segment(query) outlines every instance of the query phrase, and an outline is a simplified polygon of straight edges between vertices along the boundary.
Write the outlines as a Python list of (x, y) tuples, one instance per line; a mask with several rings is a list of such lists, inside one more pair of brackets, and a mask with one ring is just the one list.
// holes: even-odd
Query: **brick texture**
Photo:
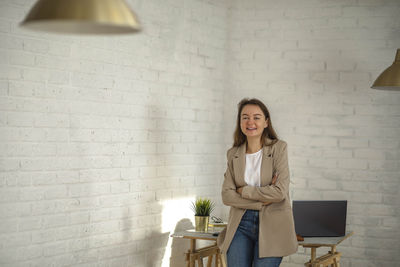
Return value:
[[(235, 118), (236, 104), (242, 97), (256, 97), (264, 100), (270, 110), (274, 127), (281, 138), (288, 142), (291, 177), (291, 195), (294, 200), (337, 200), (348, 199), (348, 210), (347, 229), (355, 231), (355, 236), (340, 245), (338, 250), (343, 252), (342, 265), (354, 267), (369, 266), (397, 266), (400, 259), (398, 254), (400, 233), (399, 216), (400, 199), (399, 192), (399, 128), (400, 94), (396, 92), (379, 91), (370, 89), (371, 84), (380, 73), (392, 63), (400, 41), (397, 34), (400, 21), (396, 13), (400, 11), (399, 1), (255, 1), (235, 1), (231, 8), (229, 47), (227, 88), (230, 92), (225, 107), (227, 148), (229, 147)], [(306, 261), (310, 252), (299, 248), (299, 253), (284, 259), (282, 266), (299, 266)]]
[[(188, 228), (192, 222), (178, 223), (186, 218), (194, 220), (189, 204), (196, 196), (209, 197), (218, 202), (219, 192), (216, 182), (224, 172), (223, 111), (228, 8), (224, 1), (127, 1), (139, 16), (144, 30), (139, 34), (122, 36), (67, 36), (32, 32), (21, 29), (18, 25), (35, 1), (4, 1), (0, 2), (0, 242), (0, 266), (170, 266), (170, 262), (183, 264), (182, 251), (188, 249), (189, 241), (177, 245), (169, 236), (177, 227)], [(173, 209), (167, 207), (167, 203), (173, 203)]]
[[(183, 251), (188, 248), (188, 241), (168, 238), (172, 231), (190, 228), (194, 218), (189, 203), (198, 196), (209, 197), (217, 202), (216, 215), (227, 217), (227, 210), (220, 201), (220, 187), (225, 169), (225, 151), (231, 144), (237, 102), (243, 97), (259, 97), (270, 107), (274, 125), (280, 137), (288, 142), (293, 199), (345, 199), (349, 200), (348, 229), (356, 231), (354, 237), (340, 245), (343, 266), (395, 266), (399, 260), (399, 195), (400, 95), (396, 92), (375, 91), (368, 88), (379, 73), (393, 61), (395, 51), (400, 45), (398, 36), (400, 4), (396, 1), (365, 0), (259, 1), (196, 0), (182, 1), (127, 1), (139, 16), (144, 30), (140, 34), (121, 36), (68, 36), (24, 31), (18, 25), (35, 1), (1, 0), (0, 5), (0, 267), (37, 266), (183, 266)], [(298, 266), (305, 262), (309, 251), (299, 248), (299, 253), (284, 259), (283, 267)]]

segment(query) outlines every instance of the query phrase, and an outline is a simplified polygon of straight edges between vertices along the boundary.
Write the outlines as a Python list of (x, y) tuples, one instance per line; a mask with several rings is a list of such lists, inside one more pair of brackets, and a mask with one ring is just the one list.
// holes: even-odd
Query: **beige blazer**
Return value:
[[(289, 173), (287, 151), (287, 146), (286, 142), (280, 140), (271, 146), (264, 146), (261, 168), (261, 187), (248, 186), (244, 181), (246, 144), (244, 144), (239, 147), (234, 147), (228, 150), (227, 155), (227, 167), (222, 188), (222, 200), (224, 204), (231, 207), (226, 232), (220, 235), (218, 239), (218, 243), (223, 253), (226, 253), (228, 249), (243, 215), (247, 209), (255, 210), (259, 210), (259, 257), (286, 256), (297, 252), (298, 245), (294, 227), (293, 217), (289, 192)], [(275, 171), (279, 173), (277, 181), (275, 185), (270, 185)], [(244, 187), (241, 195), (236, 192), (237, 187)], [(262, 204), (264, 202), (274, 202), (266, 206)]]

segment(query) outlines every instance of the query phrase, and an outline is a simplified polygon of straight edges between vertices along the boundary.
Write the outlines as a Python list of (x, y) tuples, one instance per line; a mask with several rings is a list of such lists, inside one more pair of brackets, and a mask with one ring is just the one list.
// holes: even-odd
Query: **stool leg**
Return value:
[(200, 257), (198, 257), (198, 263), (199, 267), (204, 267), (203, 264), (203, 259)]
[(220, 259), (221, 265), (223, 267), (227, 267), (227, 263), (225, 262), (227, 262), (225, 256), (225, 254), (218, 254), (220, 255)]
[(334, 261), (335, 262), (334, 266), (336, 267), (340, 267), (340, 264), (339, 259), (335, 258)]
[(189, 267), (195, 267), (195, 258), (192, 254), (190, 257), (190, 263)]
[(207, 267), (212, 267), (212, 263), (213, 255), (210, 255), (208, 258), (207, 263)]
[(186, 267), (190, 267), (190, 252), (189, 250), (186, 254)]
[(316, 248), (312, 247), (311, 250), (311, 261), (309, 262), (313, 263), (315, 261), (316, 257)]

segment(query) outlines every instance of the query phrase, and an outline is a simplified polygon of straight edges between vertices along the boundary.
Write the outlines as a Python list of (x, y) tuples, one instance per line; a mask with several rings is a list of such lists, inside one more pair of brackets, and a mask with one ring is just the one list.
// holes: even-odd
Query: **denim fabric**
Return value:
[(228, 267), (278, 267), (282, 261), (282, 257), (269, 257), (259, 258), (259, 244), (258, 240), (259, 230), (259, 212), (255, 210), (247, 210), (243, 216), (228, 250), (227, 255)]

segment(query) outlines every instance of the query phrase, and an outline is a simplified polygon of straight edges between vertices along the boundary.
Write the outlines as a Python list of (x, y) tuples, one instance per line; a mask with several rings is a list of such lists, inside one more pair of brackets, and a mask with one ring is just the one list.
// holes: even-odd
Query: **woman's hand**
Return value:
[(278, 177), (278, 173), (276, 171), (273, 177), (270, 185), (275, 185), (277, 181)]
[(236, 192), (241, 195), (243, 190), (243, 187), (240, 187), (236, 189)]
[[(278, 173), (276, 172), (273, 177), (270, 185), (275, 185), (277, 181), (278, 177)], [(266, 206), (272, 203), (273, 202), (263, 202), (263, 205)]]

